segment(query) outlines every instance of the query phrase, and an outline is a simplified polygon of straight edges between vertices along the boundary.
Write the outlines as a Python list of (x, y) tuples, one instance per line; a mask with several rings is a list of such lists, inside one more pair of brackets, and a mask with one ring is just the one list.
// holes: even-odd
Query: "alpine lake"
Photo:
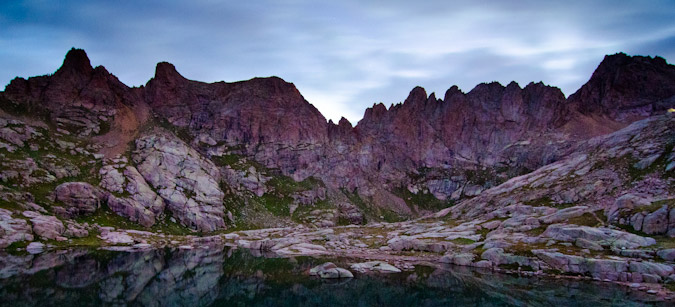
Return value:
[(330, 261), (341, 267), (348, 268), (350, 264), (364, 261), (350, 258), (321, 258), (305, 257), (283, 258), (257, 251), (228, 247), (187, 249), (167, 248), (131, 252), (90, 249), (53, 250), (34, 255), (26, 253), (1, 253), (0, 258), (0, 306), (7, 306), (290, 306), (594, 306), (633, 306), (666, 304), (653, 301), (647, 293), (623, 285), (594, 281), (544, 277), (527, 277), (467, 267), (418, 264), (413, 269), (399, 273), (354, 273), (355, 278), (330, 280), (311, 276), (307, 273), (312, 267)]

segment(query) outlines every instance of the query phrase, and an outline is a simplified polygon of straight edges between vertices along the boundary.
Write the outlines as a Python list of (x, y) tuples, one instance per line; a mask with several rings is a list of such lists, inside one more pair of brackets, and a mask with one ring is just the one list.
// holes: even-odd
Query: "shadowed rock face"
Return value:
[(217, 142), (224, 142), (231, 146), (243, 144), (251, 146), (268, 143), (277, 143), (289, 145), (297, 145), (305, 143), (325, 143), (327, 136), (326, 120), (319, 111), (306, 101), (294, 86), (277, 77), (263, 78), (256, 78), (246, 81), (232, 83), (218, 82), (210, 84), (187, 80), (176, 71), (173, 65), (164, 62), (157, 65), (155, 77), (148, 82), (144, 92), (146, 100), (156, 113), (165, 118), (172, 124), (181, 127), (188, 127), (195, 135), (206, 139), (206, 135)]
[[(361, 138), (361, 143), (370, 143), (383, 153), (374, 155), (376, 159), (385, 160), (395, 165), (403, 163), (403, 168), (407, 168), (405, 164), (406, 160), (416, 167), (436, 167), (464, 162), (486, 165), (494, 165), (501, 150), (508, 145), (520, 140), (542, 133), (559, 125), (561, 120), (560, 114), (564, 114), (565, 98), (558, 88), (532, 83), (522, 89), (514, 82), (505, 87), (497, 83), (483, 84), (479, 85), (466, 95), (454, 87), (448, 90), (444, 101), (436, 99), (433, 93), (429, 98), (423, 88), (414, 88), (403, 104), (396, 105), (387, 110), (380, 104), (368, 109), (356, 128)], [(399, 156), (386, 157), (386, 153)]]
[(569, 102), (583, 114), (592, 114), (604, 116), (621, 121), (630, 122), (637, 118), (649, 116), (675, 106), (675, 68), (660, 57), (655, 57), (629, 56), (623, 53), (606, 56), (602, 62), (593, 74), (590, 80), (575, 93), (569, 97)]
[(319, 160), (320, 152), (316, 149), (327, 142), (327, 128), (326, 121), (319, 111), (305, 100), (294, 85), (276, 77), (264, 78), (256, 78), (246, 81), (232, 83), (218, 82), (209, 84), (184, 79), (170, 63), (158, 63), (155, 77), (149, 81), (144, 91), (146, 101), (159, 116), (178, 127), (186, 127), (197, 140), (205, 146), (215, 147), (211, 150), (219, 153), (231, 147), (242, 147), (241, 152), (247, 155), (255, 155), (256, 159), (270, 167), (279, 168), (289, 175), (302, 171), (296, 178), (303, 179), (319, 170), (315, 167), (307, 164)]
[(5, 97), (20, 109), (36, 114), (46, 114), (51, 122), (64, 131), (69, 131), (81, 136), (87, 136), (106, 132), (105, 125), (109, 126), (113, 119), (119, 112), (123, 105), (131, 106), (139, 103), (140, 99), (131, 89), (122, 83), (101, 65), (93, 69), (85, 52), (79, 49), (71, 49), (66, 56), (63, 65), (52, 75), (29, 78), (28, 80), (21, 78), (15, 78), (6, 88), (4, 93)]

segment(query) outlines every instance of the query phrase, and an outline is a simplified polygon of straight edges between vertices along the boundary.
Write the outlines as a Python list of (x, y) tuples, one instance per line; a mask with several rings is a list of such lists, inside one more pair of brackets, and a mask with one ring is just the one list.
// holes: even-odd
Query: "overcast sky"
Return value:
[(294, 83), (307, 100), (316, 106), (327, 118), (336, 121), (343, 115), (354, 124), (361, 118), (366, 107), (380, 101), (388, 105), (402, 101), (413, 87), (418, 85), (442, 98), (449, 86), (458, 85), (465, 93), (481, 82), (500, 81), (503, 85), (514, 80), (524, 87), (531, 80), (561, 87), (565, 95), (570, 95), (586, 82), (604, 55), (622, 51), (632, 55), (661, 55), (671, 64), (675, 59), (675, 0), (623, 1), (616, 0), (600, 1), (398, 1), (394, 0), (372, 1), (251, 0), (243, 1), (123, 1), (3, 1), (0, 5), (0, 84), (6, 84), (16, 76), (26, 77), (51, 73), (61, 65), (65, 53), (72, 47), (85, 48), (94, 66), (102, 65), (130, 87), (145, 84), (154, 74), (155, 64), (160, 61), (172, 62), (186, 78), (207, 82), (244, 80), (259, 76), (277, 76)]

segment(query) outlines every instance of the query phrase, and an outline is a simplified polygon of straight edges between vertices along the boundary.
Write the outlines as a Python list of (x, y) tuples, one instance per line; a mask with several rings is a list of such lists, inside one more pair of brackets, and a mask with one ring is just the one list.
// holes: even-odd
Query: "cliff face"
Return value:
[(131, 106), (136, 105), (140, 102), (138, 95), (106, 70), (102, 65), (93, 69), (84, 50), (72, 49), (67, 54), (63, 64), (53, 75), (34, 77), (27, 80), (22, 78), (16, 78), (5, 88), (4, 97), (8, 100), (4, 105), (11, 105), (17, 109), (34, 114), (43, 114), (59, 129), (82, 137), (106, 133), (114, 117), (118, 115), (123, 105)]
[(656, 114), (672, 107), (675, 102), (675, 67), (667, 63), (663, 58), (655, 57), (629, 56), (623, 53), (606, 56), (593, 74), (589, 81), (576, 92), (569, 97), (569, 102), (577, 110), (583, 114), (607, 117), (622, 122), (630, 122), (638, 118), (642, 118)]
[[(295, 221), (308, 219), (320, 223), (336, 223), (341, 215), (352, 216), (357, 211), (379, 220), (389, 213), (411, 216), (446, 207), (449, 203), (478, 195), (485, 189), (563, 158), (590, 137), (620, 129), (635, 120), (664, 112), (675, 105), (675, 68), (660, 58), (630, 57), (623, 54), (607, 56), (585, 85), (567, 99), (559, 89), (539, 83), (531, 83), (522, 88), (515, 81), (505, 86), (498, 83), (480, 84), (466, 94), (453, 85), (441, 99), (419, 87), (413, 89), (403, 103), (387, 107), (379, 103), (365, 111), (364, 117), (354, 128), (346, 119), (328, 123), (318, 110), (305, 100), (294, 85), (276, 77), (254, 79), (232, 83), (204, 83), (186, 79), (169, 63), (159, 63), (154, 77), (142, 88), (128, 88), (101, 66), (92, 68), (84, 51), (75, 49), (67, 53), (63, 66), (53, 75), (13, 80), (0, 95), (2, 110), (15, 115), (39, 115), (58, 137), (69, 135), (94, 144), (89, 150), (101, 152), (112, 158), (116, 155), (131, 156), (140, 134), (151, 138), (153, 131), (170, 131), (195, 150), (190, 157), (195, 161), (211, 160), (219, 176), (208, 182), (208, 189), (224, 194), (225, 208), (212, 209), (199, 193), (205, 183), (179, 166), (174, 172), (186, 179), (173, 186), (170, 194), (159, 192), (182, 224), (201, 230), (221, 229), (226, 211), (231, 222), (245, 214), (247, 220), (263, 211)], [(130, 161), (154, 188), (164, 186), (152, 167), (138, 167), (139, 161)], [(200, 211), (189, 217), (190, 205), (175, 198), (177, 192), (199, 204)], [(213, 212), (215, 223), (200, 217), (200, 212)], [(170, 161), (175, 154), (172, 148), (161, 148)], [(161, 220), (155, 211), (150, 219), (135, 216), (132, 220)], [(8, 186), (9, 190), (31, 190), (30, 186)], [(94, 173), (92, 180), (95, 185), (100, 179)], [(112, 195), (120, 199), (129, 195)]]
[(293, 177), (300, 179), (305, 178), (319, 169), (308, 169), (308, 163), (317, 161), (319, 156), (317, 149), (328, 141), (326, 120), (319, 111), (305, 100), (294, 85), (276, 77), (254, 79), (232, 83), (219, 82), (210, 84), (188, 80), (181, 76), (170, 63), (159, 63), (154, 78), (149, 81), (143, 92), (145, 100), (158, 117), (177, 127), (184, 128), (195, 138), (194, 144), (215, 156), (232, 153), (254, 156), (256, 160), (270, 167), (279, 168), (287, 175), (293, 175), (296, 171), (301, 172)]

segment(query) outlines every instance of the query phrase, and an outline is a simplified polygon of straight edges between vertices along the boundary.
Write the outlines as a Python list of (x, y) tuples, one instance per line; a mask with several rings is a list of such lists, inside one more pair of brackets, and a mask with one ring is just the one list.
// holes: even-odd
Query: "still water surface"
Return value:
[[(649, 302), (649, 295), (625, 287), (607, 283), (539, 278), (529, 278), (493, 273), (457, 266), (438, 268), (419, 266), (412, 272), (384, 275), (372, 275), (357, 274), (354, 279), (335, 281), (320, 280), (306, 275), (310, 268), (327, 260), (304, 257), (286, 259), (227, 248), (221, 249), (204, 249), (182, 250), (161, 249), (138, 252), (124, 252), (81, 250), (56, 251), (35, 255), (0, 254), (0, 306), (88, 306), (97, 305), (164, 306), (421, 306), (603, 306), (641, 305)], [(329, 259), (346, 268), (352, 260), (344, 259)]]

